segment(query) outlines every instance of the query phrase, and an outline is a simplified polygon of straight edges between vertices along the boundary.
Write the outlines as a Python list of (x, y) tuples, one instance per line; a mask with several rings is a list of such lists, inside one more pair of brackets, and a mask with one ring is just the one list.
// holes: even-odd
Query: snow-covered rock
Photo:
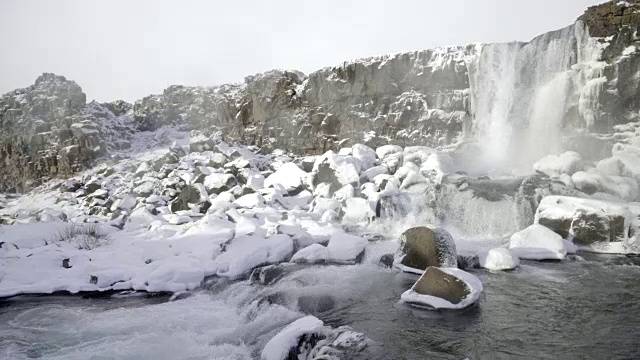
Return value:
[(343, 220), (347, 222), (356, 223), (367, 223), (374, 219), (376, 215), (375, 210), (371, 207), (371, 203), (367, 199), (359, 198), (350, 198), (345, 200), (344, 213)]
[(583, 165), (582, 158), (579, 153), (573, 151), (569, 151), (556, 155), (549, 155), (537, 161), (533, 166), (533, 170), (542, 173), (551, 177), (556, 177), (563, 174), (572, 175), (577, 172), (583, 170)]
[(369, 169), (373, 167), (376, 161), (376, 152), (368, 146), (361, 144), (357, 144), (352, 147), (352, 156), (359, 160), (360, 166), (359, 171), (361, 172)]
[(287, 326), (282, 330), (267, 343), (263, 349), (261, 356), (261, 360), (279, 360), (295, 358), (289, 355), (292, 354), (297, 358), (298, 350), (297, 348), (301, 337), (308, 335), (323, 334), (325, 331), (322, 321), (312, 316), (306, 316), (295, 321)]
[(408, 290), (401, 295), (401, 301), (413, 306), (429, 309), (463, 309), (477, 303), (483, 291), (482, 282), (475, 276), (462, 270), (455, 268), (445, 268), (429, 267), (411, 289)]
[(523, 230), (512, 235), (509, 242), (509, 248), (513, 254), (522, 259), (537, 260), (564, 260), (567, 254), (567, 249), (562, 237), (546, 227), (538, 224), (534, 224)]
[(520, 262), (519, 258), (513, 254), (510, 250), (506, 248), (501, 247), (492, 249), (487, 252), (480, 255), (480, 266), (486, 269), (494, 271), (510, 270), (515, 268), (519, 266)]
[(367, 242), (367, 240), (361, 237), (344, 233), (344, 232), (337, 231), (331, 234), (331, 238), (327, 246), (327, 250), (329, 251), (329, 261), (337, 263), (343, 263), (348, 264), (361, 262), (364, 256), (365, 249)]
[(297, 190), (299, 191), (305, 182), (305, 180), (309, 175), (293, 163), (285, 163), (275, 172), (267, 177), (264, 182), (264, 187), (269, 187), (279, 183), (287, 192), (291, 192)]
[(242, 196), (233, 202), (234, 204), (242, 208), (255, 208), (264, 207), (266, 203), (265, 198), (259, 193), (252, 193)]
[(557, 196), (549, 196), (542, 199), (535, 216), (535, 222), (551, 229), (563, 237), (571, 237), (574, 242), (579, 245), (590, 245), (596, 243), (627, 242), (630, 224), (635, 221), (635, 217), (628, 207), (623, 204), (598, 200)]
[(330, 252), (328, 248), (322, 245), (318, 244), (312, 244), (300, 250), (293, 255), (291, 262), (308, 263), (312, 264), (317, 263), (323, 263), (330, 258)]
[(227, 248), (227, 251), (223, 253), (214, 260), (215, 273), (219, 276), (235, 279), (247, 274), (257, 266), (268, 264), (273, 264), (285, 261), (289, 259), (293, 252), (293, 241), (288, 235), (275, 235), (265, 239), (259, 236), (251, 236), (247, 235), (235, 238)]

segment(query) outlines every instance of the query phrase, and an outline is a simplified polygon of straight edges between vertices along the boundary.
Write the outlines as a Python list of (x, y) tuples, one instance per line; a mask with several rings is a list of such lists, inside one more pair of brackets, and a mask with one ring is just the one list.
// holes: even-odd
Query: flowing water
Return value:
[[(478, 165), (481, 169), (469, 169), (473, 171), (503, 172), (507, 169), (515, 169), (517, 173), (530, 172), (532, 164), (543, 156), (568, 150), (562, 139), (564, 133), (570, 134), (578, 128), (590, 129), (598, 119), (597, 106), (603, 82), (603, 63), (598, 62), (602, 49), (588, 34), (583, 24), (579, 22), (572, 26), (542, 35), (527, 43), (515, 43), (489, 44), (481, 46), (479, 55), (470, 57), (467, 63), (472, 94), (471, 101), (474, 120), (473, 138), (481, 143), (482, 150)], [(576, 113), (583, 119), (584, 124), (577, 120)]]
[[(172, 301), (166, 296), (148, 296), (83, 298), (70, 296), (20, 297), (0, 302), (0, 358), (108, 359), (175, 358), (206, 359), (247, 359), (259, 357), (260, 349), (280, 328), (304, 312), (313, 314), (332, 326), (348, 325), (368, 336), (373, 342), (359, 358), (370, 359), (630, 359), (640, 357), (640, 304), (639, 261), (634, 258), (582, 254), (587, 261), (545, 262), (525, 262), (517, 271), (504, 273), (474, 272), (484, 282), (485, 294), (479, 306), (462, 312), (434, 312), (415, 310), (397, 303), (401, 293), (412, 285), (416, 277), (373, 265), (371, 255), (368, 263), (356, 266), (331, 266), (303, 268), (290, 274), (272, 286), (257, 286), (242, 282), (230, 284), (215, 283), (189, 297)], [(388, 249), (388, 244), (380, 244), (380, 251)]]

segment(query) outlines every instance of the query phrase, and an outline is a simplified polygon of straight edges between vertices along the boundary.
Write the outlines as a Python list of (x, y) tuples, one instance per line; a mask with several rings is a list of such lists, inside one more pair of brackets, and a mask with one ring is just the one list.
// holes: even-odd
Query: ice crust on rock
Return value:
[[(456, 268), (438, 268), (439, 270), (460, 280), (466, 285), (469, 292), (467, 296), (458, 303), (454, 303), (442, 298), (434, 296), (421, 294), (415, 291), (413, 287), (405, 292), (401, 295), (401, 301), (407, 303), (420, 305), (430, 309), (445, 309), (454, 310), (466, 308), (478, 302), (483, 291), (483, 283), (474, 275)], [(422, 275), (424, 277), (426, 273)]]

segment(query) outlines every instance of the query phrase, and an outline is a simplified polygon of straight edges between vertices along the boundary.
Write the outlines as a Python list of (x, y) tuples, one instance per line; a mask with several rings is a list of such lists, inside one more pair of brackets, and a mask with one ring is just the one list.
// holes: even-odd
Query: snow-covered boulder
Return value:
[(376, 149), (376, 153), (379, 160), (380, 165), (386, 167), (390, 174), (394, 174), (397, 170), (403, 163), (403, 157), (404, 155), (402, 147), (395, 145), (384, 145)]
[(371, 168), (375, 165), (376, 159), (376, 152), (368, 146), (361, 144), (355, 144), (352, 148), (352, 156), (359, 160), (360, 167), (359, 170), (361, 172), (367, 170)]
[(587, 245), (604, 242), (618, 242), (626, 240), (630, 223), (634, 220), (634, 216), (625, 205), (598, 200), (558, 196), (549, 196), (542, 200), (536, 212), (535, 222), (551, 229), (563, 237), (571, 237), (577, 245)]
[(563, 174), (572, 175), (577, 172), (583, 170), (583, 164), (581, 156), (577, 152), (570, 151), (555, 155), (556, 154), (549, 155), (537, 161), (533, 166), (533, 170), (544, 174), (550, 177), (556, 177)]
[(512, 253), (509, 249), (501, 247), (492, 249), (485, 253), (480, 255), (480, 266), (486, 269), (494, 271), (510, 270), (515, 268), (519, 266), (520, 262), (519, 258)]
[(214, 260), (215, 273), (219, 276), (236, 279), (248, 273), (258, 266), (268, 264), (273, 264), (285, 261), (289, 259), (293, 252), (293, 241), (288, 235), (275, 235), (265, 239), (259, 236), (251, 236), (247, 235), (235, 238), (227, 248), (227, 251), (223, 253)]
[(300, 250), (292, 256), (291, 262), (302, 263), (308, 263), (312, 264), (319, 263), (323, 263), (327, 261), (330, 257), (330, 252), (328, 248), (320, 244), (312, 244)]
[(363, 260), (367, 240), (361, 237), (338, 231), (332, 234), (327, 247), (329, 254), (328, 261), (336, 263), (348, 264), (359, 263)]
[(302, 342), (304, 336), (311, 337), (324, 337), (325, 329), (322, 321), (312, 316), (306, 316), (291, 323), (282, 330), (265, 345), (261, 354), (261, 360), (272, 360), (299, 359), (300, 350), (297, 346)]
[(260, 208), (265, 206), (266, 202), (264, 197), (259, 193), (252, 193), (242, 196), (234, 201), (234, 204), (242, 208)]
[(235, 177), (231, 174), (221, 173), (213, 173), (205, 177), (204, 181), (204, 185), (207, 190), (209, 194), (219, 194), (222, 192), (227, 191), (236, 185), (237, 185), (237, 181)]
[(428, 267), (424, 273), (411, 289), (408, 290), (401, 295), (401, 301), (413, 306), (429, 309), (464, 309), (476, 303), (479, 299), (483, 291), (483, 286), (481, 281), (475, 276), (462, 270), (455, 268), (446, 268)]
[(639, 192), (638, 183), (634, 178), (611, 175), (606, 175), (601, 173), (595, 169), (589, 169), (589, 171), (581, 171), (574, 173), (571, 177), (572, 182), (576, 188), (581, 190), (588, 194), (593, 194), (599, 192), (603, 192), (609, 194), (626, 201), (633, 201), (637, 199), (640, 193)]
[(311, 183), (315, 195), (325, 197), (330, 197), (339, 189), (346, 185), (350, 184), (355, 187), (359, 187), (359, 180), (360, 176), (357, 161), (354, 157), (338, 155), (330, 151), (316, 159), (311, 176)]
[(513, 254), (522, 259), (537, 260), (564, 260), (567, 254), (567, 249), (562, 237), (553, 231), (546, 227), (538, 224), (534, 224), (523, 230), (512, 235), (509, 242), (509, 248)]
[(371, 206), (371, 204), (369, 200), (361, 198), (350, 198), (345, 200), (344, 213), (343, 220), (347, 222), (356, 223), (365, 223), (369, 222), (374, 219), (376, 215), (375, 210)]
[(137, 200), (135, 196), (131, 194), (127, 194), (123, 196), (118, 200), (114, 202), (111, 208), (111, 211), (116, 211), (117, 209), (125, 211), (130, 211), (136, 206), (137, 202)]
[(453, 268), (457, 267), (457, 255), (455, 243), (452, 236), (445, 230), (441, 228), (432, 229), (425, 227), (415, 227), (407, 230), (400, 236), (400, 247), (396, 255), (395, 266), (406, 272), (422, 274), (424, 270), (431, 266)]
[(264, 187), (269, 187), (279, 183), (288, 192), (300, 191), (308, 175), (308, 174), (301, 169), (294, 163), (286, 163), (281, 166), (272, 174), (267, 177), (264, 182)]
[(431, 172), (435, 173), (439, 180), (438, 182), (441, 182), (443, 175), (455, 172), (455, 166), (454, 161), (451, 156), (445, 153), (441, 152), (435, 152), (430, 154), (426, 161), (421, 165), (421, 173)]
[(404, 149), (403, 158), (403, 164), (412, 163), (420, 167), (423, 163), (427, 161), (428, 157), (435, 151), (429, 147), (423, 146), (409, 146)]
[(596, 165), (597, 169), (603, 174), (616, 176), (631, 177), (640, 182), (640, 149), (633, 147), (622, 148), (618, 150), (618, 146), (614, 146), (612, 157), (599, 161)]
[(373, 180), (377, 175), (384, 174), (389, 174), (389, 168), (386, 166), (382, 165), (378, 165), (370, 168), (364, 171), (361, 176), (361, 180), (362, 182), (373, 181)]

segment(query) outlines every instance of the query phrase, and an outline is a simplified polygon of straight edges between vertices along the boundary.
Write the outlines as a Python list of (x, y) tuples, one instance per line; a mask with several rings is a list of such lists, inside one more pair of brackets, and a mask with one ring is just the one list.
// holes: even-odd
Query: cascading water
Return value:
[(528, 43), (510, 43), (482, 45), (478, 58), (468, 61), (474, 123), (473, 138), (481, 147), (480, 169), (473, 170), (495, 173), (529, 173), (533, 162), (546, 155), (563, 151), (562, 133), (567, 115), (572, 107), (577, 107), (587, 127), (592, 126), (596, 118), (593, 108), (597, 105), (602, 83), (602, 68), (597, 61), (602, 51), (588, 35), (585, 25), (579, 22), (572, 26), (540, 36)]

